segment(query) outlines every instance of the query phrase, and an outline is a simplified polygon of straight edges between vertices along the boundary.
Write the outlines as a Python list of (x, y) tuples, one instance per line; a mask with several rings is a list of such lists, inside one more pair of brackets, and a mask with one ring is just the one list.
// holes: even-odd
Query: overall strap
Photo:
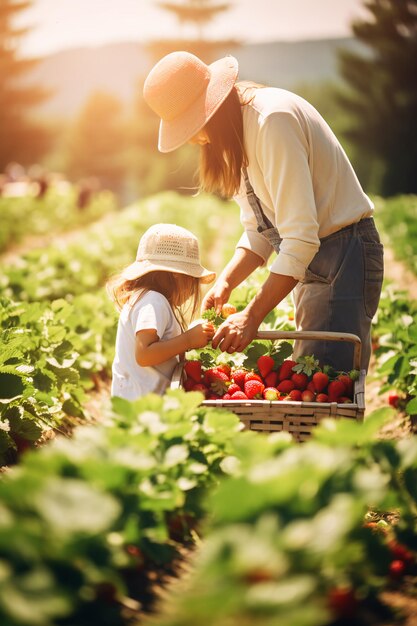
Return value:
[(249, 180), (247, 169), (243, 167), (242, 172), (243, 170), (244, 179), (248, 201), (251, 207), (254, 212), (258, 226), (258, 232), (262, 232), (267, 229), (272, 229), (275, 227), (273, 225), (264, 213), (260, 202), (254, 191), (254, 190)]

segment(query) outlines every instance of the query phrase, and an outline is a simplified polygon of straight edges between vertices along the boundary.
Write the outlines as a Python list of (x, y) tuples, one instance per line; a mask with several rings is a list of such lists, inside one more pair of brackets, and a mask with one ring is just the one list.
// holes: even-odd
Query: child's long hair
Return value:
[(234, 86), (226, 99), (204, 127), (210, 142), (201, 146), (200, 154), (199, 173), (200, 190), (218, 194), (226, 198), (230, 198), (239, 191), (241, 180), (241, 168), (248, 166), (248, 158), (244, 146), (242, 106), (249, 104), (255, 96), (255, 90), (265, 86), (251, 81), (241, 81)]
[[(171, 306), (174, 314), (182, 329), (185, 330), (187, 325), (187, 318), (192, 319), (198, 312), (200, 305), (201, 297), (200, 282), (199, 278), (179, 273), (162, 270), (155, 270), (133, 280), (125, 280), (120, 273), (107, 282), (107, 291), (119, 311), (128, 303), (133, 306), (143, 294), (149, 291), (155, 291), (165, 296)], [(184, 306), (188, 302), (188, 306)]]

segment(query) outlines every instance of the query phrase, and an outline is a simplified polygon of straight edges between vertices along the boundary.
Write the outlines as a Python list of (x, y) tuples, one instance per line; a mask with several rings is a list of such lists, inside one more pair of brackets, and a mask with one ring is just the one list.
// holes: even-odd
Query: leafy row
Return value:
[(95, 193), (85, 207), (81, 208), (77, 205), (78, 194), (75, 187), (68, 185), (63, 189), (56, 185), (50, 187), (43, 197), (34, 197), (29, 194), (19, 197), (0, 197), (0, 203), (1, 227), (0, 232), (0, 252), (21, 241), (25, 236), (42, 235), (48, 235), (52, 232), (61, 232), (76, 227), (81, 227), (98, 219), (116, 208), (116, 199), (108, 190)]
[[(208, 264), (210, 260), (209, 256), (215, 245), (219, 248), (215, 262), (220, 267), (227, 242), (219, 242), (218, 235), (223, 221), (236, 213), (236, 205), (204, 196), (197, 198), (185, 197), (173, 192), (167, 192), (148, 198), (118, 213), (112, 218), (87, 228), (78, 238), (77, 242), (52, 245), (45, 249), (34, 250), (23, 256), (11, 266), (5, 268), (0, 280), (0, 292), (10, 298), (27, 301), (51, 300), (89, 292), (102, 286), (109, 276), (131, 262), (135, 257), (138, 241), (143, 232), (151, 225), (158, 222), (179, 223), (193, 232), (199, 238), (203, 261)], [(231, 238), (235, 242), (238, 237), (238, 219), (230, 221), (235, 225)]]
[(413, 273), (417, 276), (417, 196), (409, 195), (405, 196), (399, 196), (386, 200), (379, 197), (375, 198), (376, 212), (376, 216), (378, 225), (386, 236), (397, 258), (405, 263)]

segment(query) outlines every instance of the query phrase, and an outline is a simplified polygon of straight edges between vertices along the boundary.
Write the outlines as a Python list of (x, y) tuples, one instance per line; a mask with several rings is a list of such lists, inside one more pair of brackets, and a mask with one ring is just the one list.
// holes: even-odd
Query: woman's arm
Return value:
[(277, 306), (294, 288), (298, 281), (290, 276), (270, 273), (269, 277), (243, 311), (230, 315), (227, 319), (218, 329), (213, 337), (212, 344), (214, 348), (218, 347), (223, 351), (231, 353), (244, 350), (254, 338), (260, 325), (269, 312)]
[(248, 249), (242, 248), (237, 248), (232, 258), (221, 273), (214, 286), (209, 290), (204, 298), (202, 306), (203, 311), (213, 307), (215, 308), (217, 313), (220, 313), (223, 304), (227, 302), (233, 289), (239, 285), (256, 269), (264, 263), (264, 260), (257, 254)]
[(188, 350), (205, 347), (214, 335), (214, 328), (211, 323), (207, 322), (198, 324), (190, 329), (171, 339), (163, 341), (159, 340), (156, 330), (152, 329), (141, 330), (136, 333), (135, 348), (135, 356), (137, 364), (143, 367), (158, 365)]

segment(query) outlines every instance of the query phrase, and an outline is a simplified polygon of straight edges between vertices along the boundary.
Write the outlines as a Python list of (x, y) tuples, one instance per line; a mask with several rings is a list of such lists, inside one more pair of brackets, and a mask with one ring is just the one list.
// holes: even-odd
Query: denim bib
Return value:
[(274, 249), (276, 253), (279, 253), (280, 245), (282, 240), (277, 229), (273, 225), (264, 213), (259, 200), (255, 193), (248, 176), (247, 169), (243, 167), (243, 172), (247, 198), (256, 218), (257, 224), (257, 231), (264, 236)]

